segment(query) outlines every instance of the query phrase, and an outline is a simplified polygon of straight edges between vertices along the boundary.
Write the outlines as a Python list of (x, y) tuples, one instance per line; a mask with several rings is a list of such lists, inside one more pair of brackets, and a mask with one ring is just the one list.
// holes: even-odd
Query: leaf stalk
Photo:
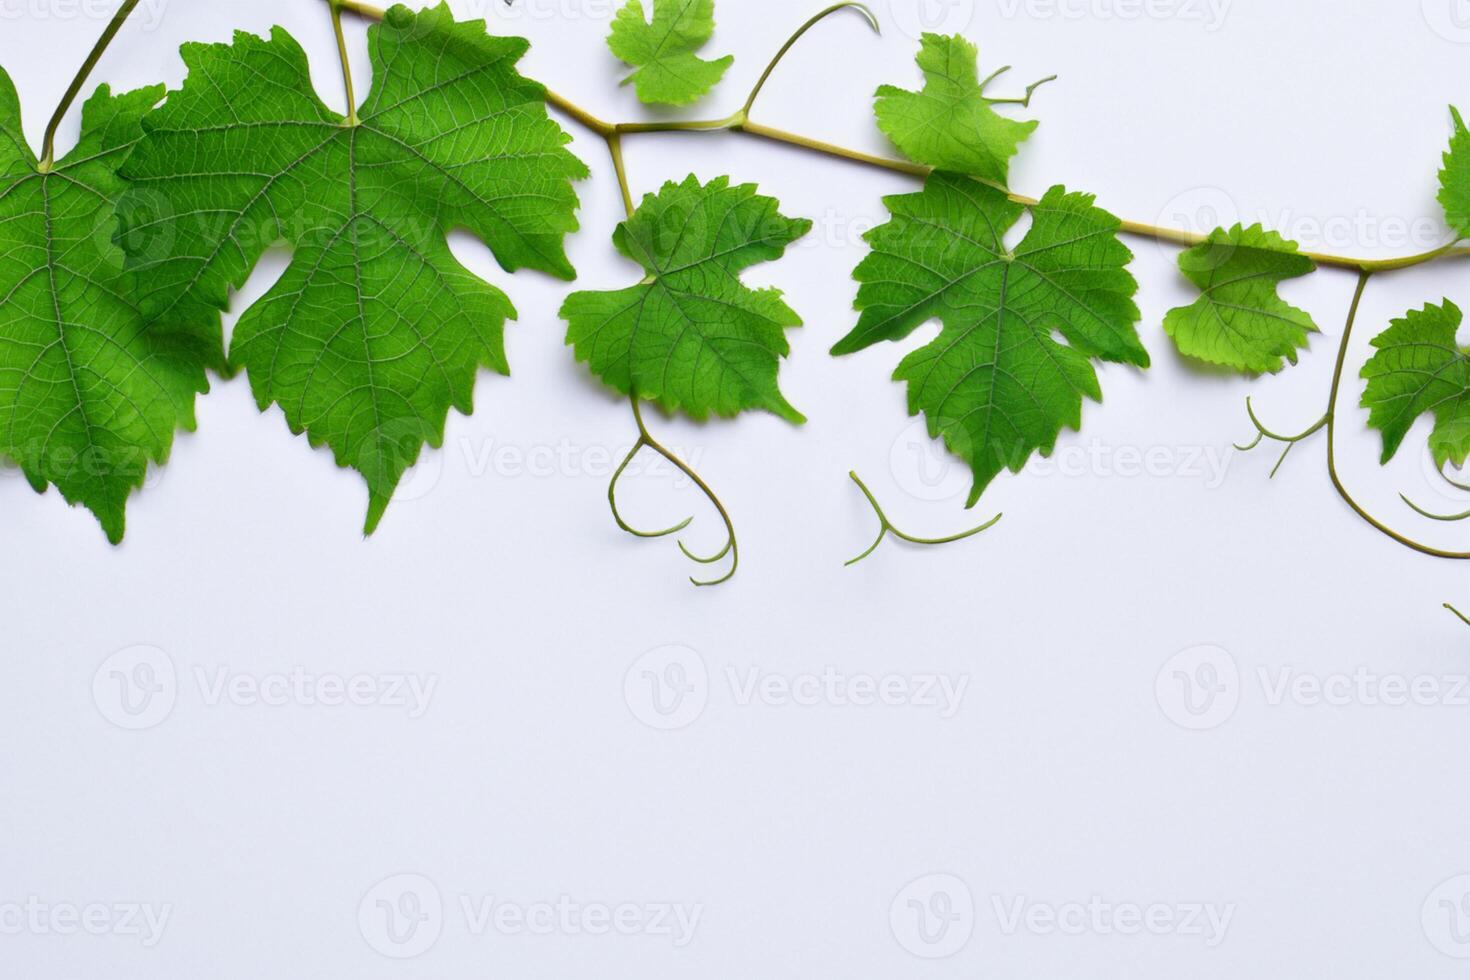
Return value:
[(90, 74), (139, 2), (139, 0), (125, 0), (108, 24), (64, 93), (44, 132), (41, 157), (37, 164), (39, 172), (48, 173), (55, 167), (55, 142), (59, 126), (80, 92)]

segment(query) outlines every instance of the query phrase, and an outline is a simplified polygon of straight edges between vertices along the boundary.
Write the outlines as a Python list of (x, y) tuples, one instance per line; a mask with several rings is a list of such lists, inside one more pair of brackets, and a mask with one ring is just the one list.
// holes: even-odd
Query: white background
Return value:
[[(484, 377), (473, 417), (451, 416), (445, 451), (427, 454), (372, 540), (361, 538), (362, 482), (254, 407), (244, 379), (216, 383), (168, 465), (130, 506), (128, 542), (111, 549), (90, 516), (0, 478), (0, 595), (6, 622), (0, 713), (0, 975), (31, 978), (510, 977), (1166, 978), (1464, 976), (1470, 935), (1470, 811), (1465, 769), (1470, 634), (1439, 603), (1470, 604), (1465, 568), (1409, 553), (1360, 523), (1330, 489), (1321, 437), (1298, 448), (1272, 483), (1273, 450), (1237, 456), (1248, 392), (1269, 424), (1292, 431), (1320, 417), (1353, 277), (1329, 270), (1285, 288), (1324, 328), (1296, 369), (1253, 383), (1183, 364), (1159, 329), (1166, 310), (1189, 299), (1169, 249), (1132, 239), (1151, 371), (1103, 367), (1105, 397), (1061, 443), (1055, 465), (999, 479), (973, 514), (962, 511), (965, 478), (924, 449), (888, 373), (933, 331), (837, 361), (825, 352), (850, 327), (861, 231), (883, 219), (882, 195), (913, 190), (912, 180), (736, 136), (669, 136), (629, 142), (636, 194), (688, 173), (751, 180), (818, 225), (809, 239), (747, 280), (780, 286), (803, 317), (781, 385), (811, 422), (799, 429), (762, 415), (703, 426), (649, 416), (664, 440), (692, 455), (737, 518), (744, 562), (729, 586), (696, 591), (672, 542), (639, 542), (616, 531), (603, 498), (608, 464), (633, 438), (627, 409), (572, 360), (556, 312), (567, 287), (531, 273), (507, 278), (472, 239), (454, 241), (465, 263), (509, 291), (522, 315), (506, 334), (514, 378)], [(1452, 100), (1469, 101), (1470, 20), (1448, 0), (1235, 0), (1222, 10), (1195, 3), (927, 1), (929, 24), (977, 40), (986, 68), (1012, 63), (1012, 87), (1056, 71), (1033, 105), (1042, 125), (1016, 162), (1013, 186), (1032, 195), (1062, 180), (1123, 217), (1178, 225), (1261, 219), (1316, 249), (1375, 256), (1417, 252), (1440, 241), (1435, 178)], [(881, 153), (869, 96), (883, 82), (915, 87), (919, 0), (891, 0), (880, 39), (847, 14), (809, 34), (775, 76), (754, 113), (760, 121)], [(284, 24), (307, 48), (324, 99), (342, 105), (327, 12), (310, 1), (164, 3), (140, 9), (94, 76), (122, 87), (183, 78), (176, 45)], [(523, 70), (608, 119), (642, 114), (605, 46), (608, 0), (466, 0), (455, 8), (534, 41)], [(106, 18), (62, 0), (0, 0), (0, 59), (20, 89), (32, 142)], [(1456, 506), (1429, 477), (1422, 424), (1385, 470), (1351, 382), (1341, 404), (1343, 475), (1394, 526), (1463, 549), (1467, 531), (1418, 520), (1396, 500), (1401, 489), (1440, 511)], [(579, 905), (676, 904), (701, 914), (689, 944), (669, 935), (482, 927), (462, 903), (526, 908), (563, 898)], [(771, 52), (817, 4), (726, 0), (710, 51), (737, 59), (699, 116), (735, 109)], [(743, 696), (749, 672), (790, 680), (830, 668), (847, 677), (940, 675), (965, 688), (957, 709)], [(584, 288), (620, 287), (640, 275), (608, 245), (621, 209), (602, 142), (572, 128), (592, 175), (570, 251)], [(434, 682), (426, 710), (214, 696), (220, 677), (261, 684), (298, 669), (313, 676)], [(1441, 265), (1375, 280), (1365, 300), (1350, 375), (1388, 318), (1443, 296), (1470, 303), (1461, 267)], [(1044, 916), (1095, 900), (1185, 915), (1191, 902), (1230, 911), (1225, 935), (1121, 933), (1104, 914), (1049, 931)], [(1005, 510), (997, 529), (944, 550), (885, 544), (866, 564), (842, 568), (877, 528), (846, 472), (854, 466), (914, 533), (947, 533)], [(695, 513), (691, 545), (718, 546), (718, 522), (689, 489), (658, 472), (625, 483), (626, 512), (647, 526)], [(35, 909), (139, 902), (170, 917), (158, 943), (105, 923), (94, 937)], [(1283, 677), (1327, 680), (1362, 669), (1368, 679), (1332, 704), (1275, 689)], [(677, 660), (691, 689), (672, 718), (651, 708), (649, 684)], [(403, 947), (385, 927), (407, 888), (430, 916)], [(165, 689), (136, 717), (118, 699), (142, 662)], [(236, 313), (281, 273), (285, 253), (268, 257), (235, 304)], [(1374, 704), (1396, 681), (1417, 682), (1427, 704)], [(369, 77), (361, 26), (350, 32), (360, 90)], [(1154, 474), (1125, 476), (1128, 454), (1153, 452)]]

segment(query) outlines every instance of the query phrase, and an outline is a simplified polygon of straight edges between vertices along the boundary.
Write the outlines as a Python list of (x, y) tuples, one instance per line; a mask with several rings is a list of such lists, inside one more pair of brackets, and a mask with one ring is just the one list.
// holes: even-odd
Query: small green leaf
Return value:
[(1039, 124), (1035, 121), (1018, 121), (1000, 115), (991, 107), (997, 100), (987, 98), (978, 75), (978, 53), (976, 47), (960, 35), (943, 36), (925, 33), (917, 60), (926, 80), (921, 92), (913, 92), (886, 85), (876, 91), (875, 112), (879, 127), (902, 152), (913, 161), (939, 169), (963, 173), (1004, 185), (1007, 181), (1009, 160)]
[(1458, 109), (1451, 106), (1453, 129), (1449, 150), (1443, 155), (1443, 167), (1440, 173), (1441, 190), (1438, 199), (1446, 215), (1447, 221), (1454, 233), (1460, 238), (1470, 237), (1470, 133)]
[(1463, 466), (1470, 455), (1470, 350), (1457, 344), (1456, 333), (1463, 319), (1460, 309), (1446, 299), (1442, 306), (1428, 305), (1391, 322), (1390, 327), (1371, 342), (1377, 351), (1360, 372), (1367, 382), (1361, 404), (1370, 410), (1369, 425), (1383, 432), (1382, 463), (1392, 459), (1415, 421), (1424, 414), (1432, 414), (1436, 422), (1428, 443), (1437, 465)]
[(241, 316), (234, 332), (229, 363), (246, 370), (260, 409), (279, 403), (291, 430), (332, 448), (338, 464), (360, 470), (370, 489), (366, 531), (375, 529), (403, 473), (427, 445), (439, 447), (450, 407), (469, 414), (479, 367), (507, 373), (502, 327), (516, 310), (501, 291), (468, 272), (450, 253), (445, 234), (462, 226), (487, 243), (503, 269), (534, 268), (568, 280), (575, 276), (563, 250), (563, 237), (576, 228), (574, 181), (586, 168), (564, 147), (570, 138), (546, 113), (544, 89), (514, 69), (529, 45), (523, 39), (488, 36), (482, 21), (456, 23), (444, 5), (416, 13), (397, 5), (368, 34), (374, 82), (352, 126), (322, 103), (311, 86), (305, 53), (291, 35), (277, 28), (268, 40), (238, 32), (232, 44), (184, 45), (188, 79), (146, 123), (147, 135), (127, 162), (124, 237), (144, 287), (141, 300), (160, 323), (214, 323), (267, 247), (284, 237), (294, 249), (291, 264), (279, 281)]
[(617, 291), (573, 293), (560, 312), (569, 325), (567, 341), (595, 374), (613, 389), (702, 420), (713, 414), (729, 417), (748, 409), (763, 409), (796, 424), (805, 421), (778, 390), (779, 359), (790, 353), (784, 330), (802, 323), (775, 289), (751, 290), (740, 281), (739, 273), (754, 264), (779, 259), (788, 245), (810, 231), (811, 221), (782, 217), (777, 200), (756, 194), (755, 185), (732, 185), (724, 176), (702, 186), (692, 174), (682, 184), (666, 183), (657, 195), (648, 195), (632, 217), (618, 226), (613, 236), (617, 249), (649, 272), (640, 284)]
[(1001, 470), (1019, 471), (1034, 451), (1049, 454), (1063, 428), (1080, 428), (1082, 398), (1102, 399), (1093, 359), (1149, 366), (1149, 357), (1137, 335), (1136, 280), (1125, 270), (1132, 253), (1117, 238), (1120, 220), (1093, 205), (1093, 197), (1054, 187), (1030, 211), (1034, 223), (1013, 253), (1002, 238), (1026, 210), (1001, 191), (957, 174), (935, 173), (919, 193), (885, 198), (893, 219), (865, 236), (874, 251), (857, 267), (859, 324), (832, 351), (843, 355), (885, 340), (898, 341), (926, 322), (938, 318), (943, 326), (938, 339), (903, 358), (893, 378), (907, 382), (910, 414), (925, 413), (930, 432), (971, 465), (974, 476), (970, 507)]
[(637, 69), (623, 80), (623, 84), (633, 83), (641, 102), (683, 106), (701, 98), (720, 80), (733, 61), (733, 55), (713, 61), (705, 61), (693, 54), (708, 41), (714, 30), (714, 0), (653, 0), (653, 20), (649, 23), (640, 0), (630, 0), (615, 16), (607, 43), (616, 57)]
[(1318, 329), (1309, 314), (1284, 302), (1276, 291), (1282, 281), (1310, 274), (1317, 267), (1311, 259), (1298, 253), (1296, 244), (1257, 224), (1247, 229), (1238, 224), (1229, 230), (1215, 229), (1206, 240), (1182, 253), (1178, 261), (1183, 274), (1203, 292), (1193, 305), (1172, 309), (1163, 322), (1164, 329), (1184, 355), (1247, 373), (1278, 372), (1284, 367), (1283, 358), (1295, 365), (1299, 348), (1306, 346), (1308, 335)]
[(140, 120), (165, 94), (162, 85), (114, 96), (104, 84), (84, 106), (81, 135), (74, 150), (44, 173), (23, 138), (18, 100), (10, 78), (0, 69), (0, 452), (17, 462), (35, 490), (55, 484), (65, 500), (92, 510), (113, 544), (125, 535), (125, 504), (131, 491), (143, 485), (149, 463), (165, 463), (177, 428), (193, 430), (195, 396), (208, 390), (204, 364), (219, 361), (218, 332), (175, 332), (152, 326), (134, 302), (135, 280), (123, 270), (124, 256), (113, 242), (117, 200), (124, 187), (115, 170), (142, 133)]

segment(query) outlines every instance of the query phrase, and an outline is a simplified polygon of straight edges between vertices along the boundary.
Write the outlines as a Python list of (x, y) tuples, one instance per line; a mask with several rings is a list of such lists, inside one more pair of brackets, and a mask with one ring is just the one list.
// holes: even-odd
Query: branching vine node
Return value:
[(855, 471), (851, 471), (848, 476), (858, 487), (874, 511), (880, 523), (880, 529), (877, 537), (868, 549), (845, 563), (849, 567), (865, 559), (875, 552), (887, 535), (891, 533), (899, 539), (912, 544), (923, 546), (936, 546), (955, 542), (975, 536), (995, 526), (1002, 518), (1004, 514), (999, 514), (983, 524), (960, 533), (938, 538), (924, 538), (907, 534), (893, 525), (875, 496)]

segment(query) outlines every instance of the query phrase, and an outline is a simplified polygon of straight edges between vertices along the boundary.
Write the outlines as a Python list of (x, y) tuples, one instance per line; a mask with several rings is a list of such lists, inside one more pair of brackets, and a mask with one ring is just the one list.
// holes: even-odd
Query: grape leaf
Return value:
[(1461, 310), (1447, 299), (1442, 306), (1428, 305), (1391, 322), (1389, 328), (1371, 341), (1377, 351), (1360, 372), (1367, 382), (1361, 405), (1370, 409), (1369, 425), (1380, 430), (1383, 438), (1382, 462), (1387, 463), (1396, 453), (1415, 421), (1424, 414), (1432, 414), (1436, 422), (1428, 441), (1436, 463), (1442, 467), (1448, 462), (1462, 467), (1470, 453), (1470, 349), (1457, 345), (1456, 332), (1462, 321)]
[(143, 485), (148, 465), (167, 461), (176, 428), (193, 429), (195, 395), (209, 390), (204, 368), (211, 346), (207, 337), (151, 328), (131, 297), (136, 289), (113, 238), (117, 199), (124, 188), (115, 168), (141, 135), (140, 120), (164, 95), (162, 85), (114, 96), (104, 84), (84, 106), (80, 139), (73, 151), (49, 169), (43, 168), (24, 141), (17, 93), (8, 75), (0, 69), (0, 452), (16, 462), (38, 493), (53, 483), (66, 501), (89, 508), (114, 544), (124, 538), (126, 501), (131, 491)]
[(1230, 229), (1215, 229), (1206, 240), (1180, 254), (1179, 265), (1184, 275), (1203, 292), (1193, 304), (1171, 310), (1164, 320), (1164, 329), (1184, 355), (1247, 373), (1278, 372), (1284, 367), (1283, 358), (1295, 365), (1299, 348), (1306, 346), (1308, 334), (1318, 329), (1309, 314), (1284, 302), (1276, 291), (1282, 281), (1310, 274), (1316, 267), (1314, 261), (1298, 253), (1296, 244), (1257, 224), (1245, 229), (1239, 223)]
[(574, 276), (561, 242), (576, 226), (573, 182), (587, 171), (565, 147), (570, 138), (546, 114), (543, 88), (514, 70), (528, 46), (524, 39), (487, 36), (482, 21), (455, 22), (444, 5), (415, 14), (398, 5), (368, 34), (374, 80), (355, 125), (329, 110), (311, 88), (305, 52), (279, 27), (266, 40), (239, 32), (231, 45), (184, 45), (188, 79), (151, 118), (123, 173), (132, 183), (123, 234), (145, 283), (144, 304), (163, 322), (214, 322), (267, 246), (284, 236), (295, 250), (282, 279), (244, 313), (234, 331), (229, 363), (246, 370), (260, 409), (279, 404), (292, 431), (331, 447), (339, 464), (360, 470), (370, 491), (365, 531), (375, 529), (403, 472), (416, 461), (424, 442), (439, 448), (450, 406), (468, 415), (478, 367), (507, 373), (502, 327), (516, 312), (504, 293), (471, 274), (451, 255), (444, 234), (462, 226), (486, 242), (505, 271), (531, 267), (568, 280)]
[(596, 375), (615, 390), (653, 401), (669, 411), (682, 410), (700, 421), (712, 414), (729, 417), (747, 409), (763, 409), (796, 424), (805, 421), (778, 390), (778, 359), (790, 353), (784, 330), (802, 323), (775, 289), (751, 290), (740, 281), (739, 273), (754, 264), (779, 258), (789, 244), (809, 232), (811, 221), (782, 217), (776, 200), (756, 194), (755, 185), (733, 185), (723, 176), (703, 186), (692, 174), (682, 184), (666, 183), (657, 195), (647, 195), (633, 216), (617, 227), (613, 239), (619, 251), (645, 268), (649, 275), (637, 285), (617, 291), (572, 293), (560, 314), (569, 323), (567, 342)]
[(968, 462), (975, 477), (969, 507), (1003, 469), (1020, 470), (1034, 450), (1049, 455), (1063, 427), (1080, 428), (1082, 397), (1102, 400), (1092, 358), (1147, 367), (1150, 359), (1137, 335), (1136, 281), (1125, 268), (1132, 254), (1117, 238), (1120, 220), (1093, 205), (1094, 197), (1054, 187), (1030, 210), (1033, 225), (1013, 252), (1002, 239), (1027, 209), (1011, 201), (1004, 192), (962, 176), (940, 172), (929, 178), (922, 192), (885, 198), (892, 220), (866, 234), (873, 251), (857, 266), (859, 323), (832, 351), (841, 356), (885, 340), (899, 340), (935, 317), (942, 323), (939, 338), (902, 359), (893, 378), (907, 382), (909, 414), (925, 413), (931, 436), (942, 437), (950, 450)]
[(1459, 238), (1470, 237), (1470, 133), (1458, 109), (1451, 106), (1453, 129), (1449, 150), (1444, 154), (1440, 179), (1441, 189), (1438, 198), (1451, 228)]
[(1039, 124), (1035, 121), (1018, 121), (1002, 116), (991, 107), (997, 101), (987, 98), (978, 75), (978, 50), (961, 35), (943, 36), (926, 32), (922, 38), (917, 62), (925, 77), (924, 89), (916, 93), (885, 84), (876, 91), (875, 113), (879, 127), (899, 149), (914, 162), (1006, 184), (1010, 159)]
[(631, 0), (617, 12), (607, 43), (615, 56), (635, 69), (621, 84), (633, 83), (641, 102), (683, 106), (701, 98), (720, 80), (734, 60), (732, 55), (708, 62), (693, 54), (709, 40), (714, 30), (714, 0), (652, 0), (653, 20), (649, 23), (640, 0)]

